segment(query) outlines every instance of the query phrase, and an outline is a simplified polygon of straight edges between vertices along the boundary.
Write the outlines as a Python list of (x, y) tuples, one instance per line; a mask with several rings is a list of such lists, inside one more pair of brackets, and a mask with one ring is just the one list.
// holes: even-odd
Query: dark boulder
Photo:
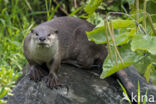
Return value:
[[(6, 104), (119, 104), (123, 97), (123, 92), (116, 79), (116, 77), (110, 77), (103, 80), (98, 77), (95, 73), (88, 70), (85, 70), (79, 69), (69, 65), (62, 65), (61, 69), (59, 73), (59, 77), (62, 82), (63, 85), (56, 88), (51, 89), (46, 87), (45, 81), (46, 77), (41, 80), (43, 81), (35, 82), (29, 79), (28, 75), (27, 75), (20, 80), (17, 85), (13, 91), (14, 96), (9, 96), (7, 99), (8, 103)], [(133, 76), (135, 78), (134, 80), (140, 79), (140, 75), (135, 73), (132, 70), (128, 72), (133, 74), (135, 74), (129, 77), (133, 80)], [(148, 85), (144, 82), (145, 84), (143, 85), (141, 83), (141, 87), (144, 86)], [(133, 82), (137, 87), (137, 81)], [(122, 104), (128, 104), (128, 102), (127, 101)], [(144, 80), (141, 76), (141, 80), (142, 80), (145, 81)], [(125, 70), (129, 70), (128, 68)], [(132, 68), (134, 67), (129, 67)]]

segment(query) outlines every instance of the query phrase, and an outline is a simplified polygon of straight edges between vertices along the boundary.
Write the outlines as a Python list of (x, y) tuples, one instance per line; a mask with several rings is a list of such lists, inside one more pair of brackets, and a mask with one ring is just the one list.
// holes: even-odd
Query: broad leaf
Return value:
[[(119, 21), (118, 22), (114, 22), (115, 25), (113, 26), (116, 28), (114, 32), (115, 36), (115, 40), (117, 45), (121, 45), (126, 44), (130, 41), (135, 34), (136, 30), (136, 28), (132, 28), (126, 29), (127, 28), (119, 29), (123, 27), (122, 26), (118, 26), (117, 28), (117, 24)], [(86, 32), (89, 40), (92, 41), (93, 41), (97, 44), (103, 44), (107, 43), (106, 37), (105, 34), (105, 28), (106, 27), (102, 26), (100, 27), (99, 27), (95, 29), (90, 32)], [(112, 44), (110, 36), (109, 39), (109, 40)], [(124, 25), (124, 26), (128, 26), (126, 25), (128, 24)], [(129, 24), (132, 23), (131, 21)], [(127, 23), (126, 21), (125, 23)]]
[(105, 33), (104, 26), (102, 26), (100, 27), (95, 29), (90, 32), (86, 32), (87, 35), (89, 40), (92, 41), (93, 41), (98, 44), (102, 44), (106, 43), (106, 38)]
[(123, 45), (123, 46), (118, 48), (119, 51), (122, 58), (124, 62), (123, 65), (118, 58), (118, 61), (117, 59), (118, 64), (116, 66), (115, 61), (115, 56), (113, 53), (113, 60), (114, 58), (113, 62), (111, 62), (109, 54), (107, 57), (103, 65), (103, 71), (101, 75), (101, 78), (105, 78), (124, 68), (125, 68), (137, 62), (143, 58), (144, 56), (139, 55), (130, 50), (130, 46), (129, 44), (127, 45)]
[(143, 50), (143, 51), (147, 51), (153, 55), (156, 55), (156, 37), (155, 36), (151, 36), (147, 35), (137, 34), (133, 39), (131, 43), (131, 47), (132, 51)]
[(152, 58), (154, 57), (152, 57), (148, 55), (144, 57), (144, 59), (139, 61), (138, 63), (134, 64), (134, 65), (138, 72), (142, 74), (142, 76), (145, 72), (148, 65), (151, 64), (153, 59)]
[(115, 29), (128, 28), (130, 26), (131, 26), (135, 27), (135, 21), (133, 20), (127, 20), (115, 19), (117, 20), (112, 20), (113, 28)]

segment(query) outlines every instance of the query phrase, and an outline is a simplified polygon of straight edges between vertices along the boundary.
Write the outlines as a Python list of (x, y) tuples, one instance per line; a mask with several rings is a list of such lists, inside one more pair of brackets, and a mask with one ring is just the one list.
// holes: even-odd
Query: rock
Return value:
[[(147, 96), (147, 102), (149, 102), (146, 104), (156, 104), (156, 86), (151, 83), (147, 84), (147, 82), (144, 77), (141, 76), (137, 71), (135, 67), (131, 66), (128, 67), (123, 70), (127, 73), (127, 76), (129, 80), (134, 86), (134, 89), (137, 91), (129, 92), (132, 91), (127, 88), (126, 89), (126, 85), (124, 85), (125, 81), (123, 77), (123, 79), (120, 79), (120, 80), (123, 84), (127, 91), (127, 94), (128, 92), (130, 98), (132, 102), (137, 102), (138, 88), (138, 81), (140, 85), (140, 94), (141, 92), (140, 97), (141, 102), (143, 102), (145, 94), (146, 96)], [(147, 95), (146, 94), (146, 90), (147, 91)]]
[(55, 89), (51, 89), (46, 87), (45, 80), (47, 78), (43, 78), (42, 81), (37, 82), (37, 83), (29, 79), (28, 75), (19, 81), (16, 87), (13, 91), (14, 96), (9, 96), (8, 99), (8, 103), (6, 104), (96, 104), (106, 104), (104, 103), (110, 104), (114, 104), (119, 103), (121, 98), (122, 98), (122, 90), (118, 84), (115, 78), (111, 77), (104, 80), (100, 79), (89, 71), (76, 68), (72, 66), (66, 65), (62, 65), (62, 66), (59, 73), (59, 77), (62, 82), (64, 85), (59, 88)]
[[(29, 79), (28, 75), (24, 76), (18, 83), (16, 87), (14, 88), (13, 92), (14, 96), (8, 96), (7, 99), (8, 103), (6, 104), (120, 104), (120, 101), (124, 98), (123, 96), (123, 92), (117, 81), (116, 77), (112, 76), (103, 80), (101, 79), (92, 72), (88, 70), (79, 69), (69, 65), (62, 65), (62, 66), (59, 73), (59, 78), (62, 82), (63, 85), (56, 88), (51, 89), (46, 87), (45, 81), (46, 77), (45, 77), (41, 80), (43, 81), (35, 82)], [(128, 72), (133, 74), (135, 74), (129, 77), (133, 80), (135, 80), (141, 78), (140, 75), (135, 73), (131, 70), (133, 72)], [(129, 103), (125, 100), (122, 104), (127, 104)], [(125, 71), (129, 71), (128, 67)], [(133, 83), (135, 83), (137, 87), (137, 81)], [(147, 88), (150, 85), (144, 84), (148, 86), (146, 86)], [(131, 69), (134, 67), (129, 67)], [(144, 82), (145, 84), (145, 80), (143, 80)], [(143, 86), (142, 83), (141, 86)]]

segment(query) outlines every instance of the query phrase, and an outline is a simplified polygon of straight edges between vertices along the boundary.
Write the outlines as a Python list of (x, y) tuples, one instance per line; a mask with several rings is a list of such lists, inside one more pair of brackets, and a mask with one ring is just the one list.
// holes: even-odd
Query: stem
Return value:
[[(114, 43), (112, 37), (112, 32), (108, 23), (108, 21), (106, 21), (107, 27), (110, 35), (113, 43)], [(118, 64), (117, 59), (117, 54), (115, 48), (115, 44), (113, 44), (114, 49), (113, 47), (114, 51), (115, 57), (115, 64), (117, 65)]]
[(122, 64), (123, 64), (123, 62), (122, 57), (121, 57), (119, 52), (117, 48), (117, 47), (114, 36), (114, 31), (111, 19), (110, 21), (111, 29), (112, 33), (111, 31), (112, 34), (110, 34), (114, 45), (115, 51), (117, 54), (117, 55), (119, 58)]
[[(118, 64), (117, 61), (117, 57), (118, 59), (117, 55), (118, 57), (117, 52), (118, 50), (115, 42), (114, 35), (114, 31), (112, 23), (112, 21), (110, 19), (111, 31), (112, 35), (113, 39), (112, 39), (115, 47), (114, 48), (115, 52), (114, 50), (115, 54), (115, 58), (116, 66)], [(111, 35), (111, 34), (110, 33), (110, 35)], [(116, 51), (116, 49), (117, 49), (117, 50)]]
[(74, 0), (74, 8), (77, 8), (77, 2), (78, 1)]
[(32, 8), (30, 4), (27, 0), (25, 0), (26, 4), (32, 13)]
[(136, 0), (136, 10), (137, 8), (136, 13), (136, 20), (139, 24), (139, 0)]
[[(115, 64), (117, 65), (118, 64), (117, 59), (118, 58), (117, 55), (116, 51), (114, 51), (115, 55)], [(115, 50), (115, 49), (114, 48), (114, 50)]]
[(125, 13), (119, 12), (109, 12), (109, 14), (120, 14), (121, 16), (121, 14), (125, 15), (131, 19), (132, 20), (134, 20), (137, 25), (138, 27), (139, 25), (140, 30), (146, 35), (147, 34), (143, 27), (133, 18), (129, 15)]
[[(59, 8), (65, 15), (69, 15), (69, 14), (63, 7), (59, 6)], [(58, 5), (60, 4), (56, 1), (58, 0), (53, 0), (53, 2), (57, 5)]]
[[(108, 23), (108, 20), (107, 22), (107, 26), (112, 40), (115, 54), (116, 61), (117, 61), (117, 56), (118, 56), (122, 64), (123, 62), (123, 61), (117, 48), (114, 37), (114, 34), (112, 33), (115, 33), (111, 31), (113, 30), (114, 31), (111, 20), (110, 22), (111, 26), (111, 30)], [(117, 63), (118, 62), (116, 62), (116, 63)]]
[(145, 0), (144, 3), (144, 7), (143, 12), (144, 10), (143, 17), (143, 24), (145, 31), (146, 29), (146, 8), (147, 0)]
[(150, 14), (147, 14), (149, 22), (152, 28), (154, 35), (156, 35), (156, 31), (152, 22), (152, 19)]
[(46, 9), (47, 13), (47, 20), (49, 16), (49, 13), (48, 2), (49, 1), (45, 0)]
[(108, 47), (108, 52), (110, 56), (111, 61), (113, 62), (112, 51), (111, 52), (111, 47), (108, 36), (108, 32), (107, 29), (108, 31), (107, 23), (108, 19), (107, 21), (107, 16), (104, 21), (105, 23), (105, 33), (107, 41)]

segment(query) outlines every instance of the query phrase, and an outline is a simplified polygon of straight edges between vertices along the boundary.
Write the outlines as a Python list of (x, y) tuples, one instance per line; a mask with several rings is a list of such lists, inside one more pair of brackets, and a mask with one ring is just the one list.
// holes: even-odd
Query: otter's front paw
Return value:
[(53, 88), (61, 84), (56, 75), (51, 73), (49, 73), (49, 74), (46, 81), (47, 87), (52, 88)]
[(30, 79), (36, 81), (40, 81), (43, 76), (47, 75), (47, 72), (45, 71), (43, 71), (45, 70), (38, 66), (32, 66), (30, 72)]

